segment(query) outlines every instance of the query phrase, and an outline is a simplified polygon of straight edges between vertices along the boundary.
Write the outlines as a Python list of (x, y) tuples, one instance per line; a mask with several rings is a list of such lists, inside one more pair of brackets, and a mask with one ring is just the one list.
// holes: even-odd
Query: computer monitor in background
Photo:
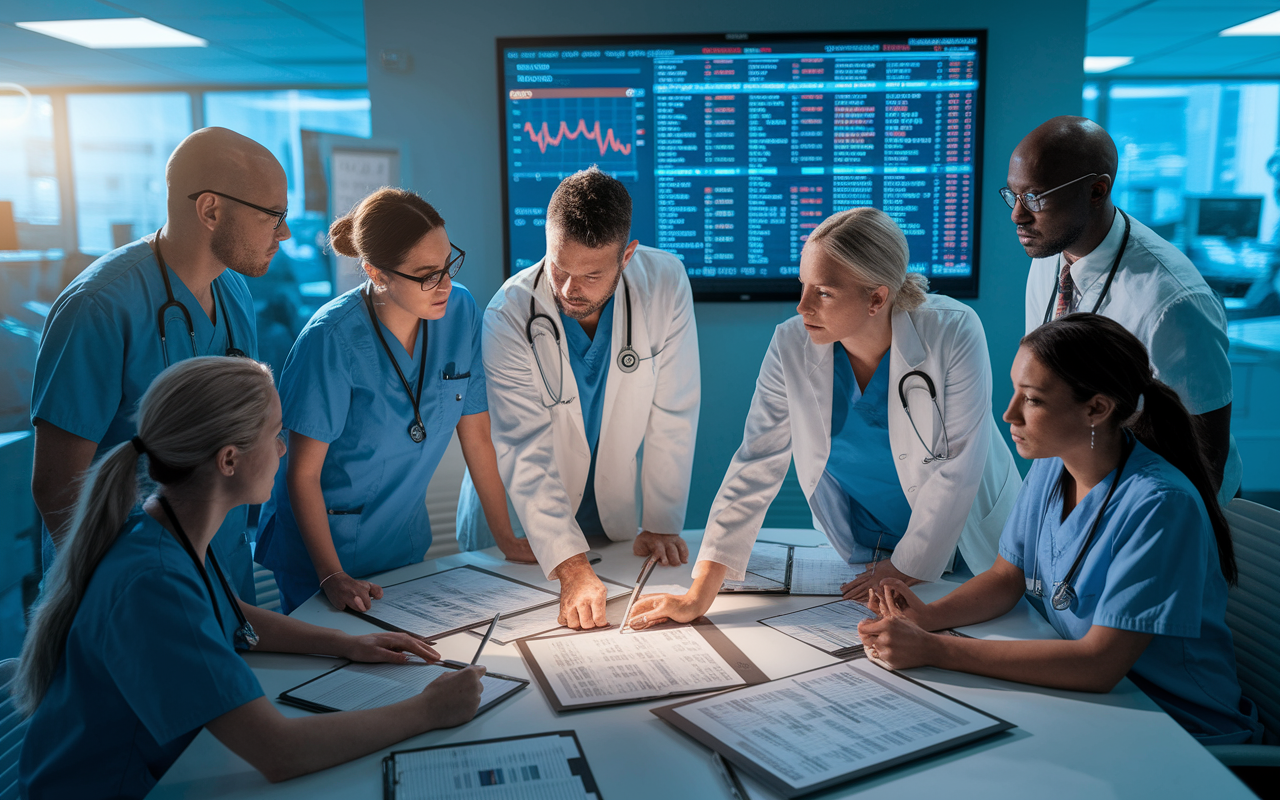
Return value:
[(1201, 197), (1186, 199), (1189, 217), (1188, 230), (1198, 237), (1218, 237), (1228, 239), (1254, 239), (1258, 238), (1263, 197)]
[(633, 198), (632, 238), (677, 254), (684, 263), (697, 300), (755, 300), (797, 298), (800, 252), (810, 231), (832, 212), (869, 205), (887, 212), (907, 234), (911, 269), (925, 274), (937, 290), (961, 297), (976, 297), (986, 31), (915, 31), (905, 32), (667, 35), (498, 39), (497, 50), (502, 132), (505, 268), (508, 275), (534, 264), (545, 252), (545, 208), (561, 178), (594, 164), (622, 181)]

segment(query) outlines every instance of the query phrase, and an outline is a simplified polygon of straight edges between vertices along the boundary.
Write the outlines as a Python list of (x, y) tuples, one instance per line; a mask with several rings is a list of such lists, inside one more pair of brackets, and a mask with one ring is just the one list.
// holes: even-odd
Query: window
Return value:
[[(10, 94), (0, 94), (0, 154), (0, 200), (13, 203), (13, 215), (19, 226), (20, 245), (24, 249), (48, 249), (57, 236), (49, 228), (61, 222), (60, 202), (53, 137), (53, 111), (50, 97), (46, 95)], [(42, 236), (36, 231), (34, 237), (27, 226), (43, 226), (50, 235)]]
[(283, 166), (288, 178), (290, 239), (283, 242), (266, 275), (248, 281), (257, 306), (260, 355), (278, 374), (298, 332), (318, 307), (334, 295), (330, 259), (325, 252), (328, 224), (327, 187), (320, 179), (307, 186), (308, 177), (315, 176), (317, 165), (313, 144), (317, 132), (368, 138), (371, 132), (370, 102), (367, 90), (288, 90), (266, 91), (210, 92), (205, 94), (205, 125), (228, 127), (266, 146)]
[(173, 149), (192, 131), (191, 98), (187, 93), (72, 94), (67, 99), (80, 251), (98, 256), (162, 227), (166, 217), (165, 164)]

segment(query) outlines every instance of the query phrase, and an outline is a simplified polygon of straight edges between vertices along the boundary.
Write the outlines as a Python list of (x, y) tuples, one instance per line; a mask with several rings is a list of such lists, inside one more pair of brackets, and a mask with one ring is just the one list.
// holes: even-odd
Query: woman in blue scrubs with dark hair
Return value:
[[(136, 436), (110, 449), (87, 473), (70, 532), (49, 575), (22, 652), (15, 693), (16, 706), (31, 717), (18, 762), (19, 791), (27, 799), (143, 798), (203, 728), (273, 781), (319, 770), (375, 751), (422, 732), (467, 722), (479, 707), (481, 667), (448, 672), (411, 700), (368, 711), (286, 718), (269, 701), (238, 649), (331, 655), (359, 661), (402, 663), (411, 655), (438, 661), (438, 653), (408, 634), (380, 633), (357, 637), (305, 623), (238, 601), (209, 543), (230, 509), (267, 500), (282, 453), (280, 405), (268, 367), (249, 359), (218, 356), (187, 359), (163, 371), (139, 401)], [(137, 467), (143, 456), (157, 488), (138, 511)]]
[(369, 280), (322, 307), (299, 335), (280, 378), (285, 427), (289, 432), (290, 452), (271, 499), (264, 507), (256, 559), (275, 573), (286, 614), (322, 588), (333, 607), (367, 611), (383, 591), (364, 577), (422, 560), (433, 538), (424, 500), (427, 486), (456, 429), (473, 482), (498, 544), (509, 560), (535, 561), (528, 543), (513, 534), (490, 432), (481, 348), (481, 312), (468, 290), (453, 281), (466, 253), (451, 243), (439, 213), (418, 195), (402, 189), (382, 188), (370, 195), (330, 228), (331, 246), (340, 254), (359, 259)]
[[(1003, 532), (996, 565), (936, 602), (924, 605), (900, 580), (873, 592), (871, 607), (883, 617), (858, 626), (869, 654), (895, 668), (930, 665), (1056, 688), (1108, 693), (1126, 675), (1195, 737), (1207, 744), (1246, 743), (1261, 738), (1256, 710), (1240, 691), (1225, 614), (1228, 585), (1235, 582), (1236, 570), (1229, 529), (1219, 506), (1194, 422), (1173, 390), (1153, 377), (1144, 345), (1118, 323), (1094, 314), (1073, 314), (1044, 325), (1024, 337), (1012, 369), (1014, 393), (1005, 416), (1020, 456), (1035, 459)], [(1025, 593), (1063, 638), (1039, 641), (986, 641), (927, 633), (988, 620), (1010, 611)]]

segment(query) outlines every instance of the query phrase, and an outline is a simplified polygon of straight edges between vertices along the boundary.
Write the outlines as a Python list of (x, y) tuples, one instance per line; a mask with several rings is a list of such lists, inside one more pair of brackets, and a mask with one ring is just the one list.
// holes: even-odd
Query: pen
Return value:
[(624, 613), (624, 617), (619, 629), (619, 634), (623, 634), (628, 626), (630, 614), (635, 603), (658, 561), (658, 555), (651, 555), (645, 562), (638, 577), (636, 585), (631, 595)]
[(501, 616), (501, 612), (495, 613), (491, 623), (483, 637), (477, 650), (470, 663), (471, 665), (475, 665), (485, 647), (495, 630)]
[(749, 800), (749, 796), (738, 778), (729, 765), (718, 752), (712, 751), (711, 761), (727, 785), (734, 800)]

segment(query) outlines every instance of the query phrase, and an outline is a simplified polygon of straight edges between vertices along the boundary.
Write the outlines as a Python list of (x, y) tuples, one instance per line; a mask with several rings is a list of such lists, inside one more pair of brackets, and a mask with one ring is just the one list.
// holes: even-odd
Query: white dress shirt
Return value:
[[(1201, 415), (1231, 404), (1233, 395), (1225, 312), (1221, 301), (1206, 283), (1195, 266), (1184, 254), (1130, 215), (1131, 233), (1114, 280), (1096, 312), (1120, 323), (1146, 346), (1156, 377), (1175, 390), (1191, 414)], [(1075, 288), (1071, 311), (1094, 311), (1123, 238), (1125, 223), (1123, 214), (1116, 213), (1109, 233), (1098, 247), (1072, 264), (1070, 270)], [(1032, 331), (1044, 322), (1046, 312), (1056, 301), (1062, 255), (1032, 260), (1026, 290), (1026, 332)], [(1242, 462), (1233, 436), (1218, 499), (1224, 503), (1235, 495), (1242, 481)]]

